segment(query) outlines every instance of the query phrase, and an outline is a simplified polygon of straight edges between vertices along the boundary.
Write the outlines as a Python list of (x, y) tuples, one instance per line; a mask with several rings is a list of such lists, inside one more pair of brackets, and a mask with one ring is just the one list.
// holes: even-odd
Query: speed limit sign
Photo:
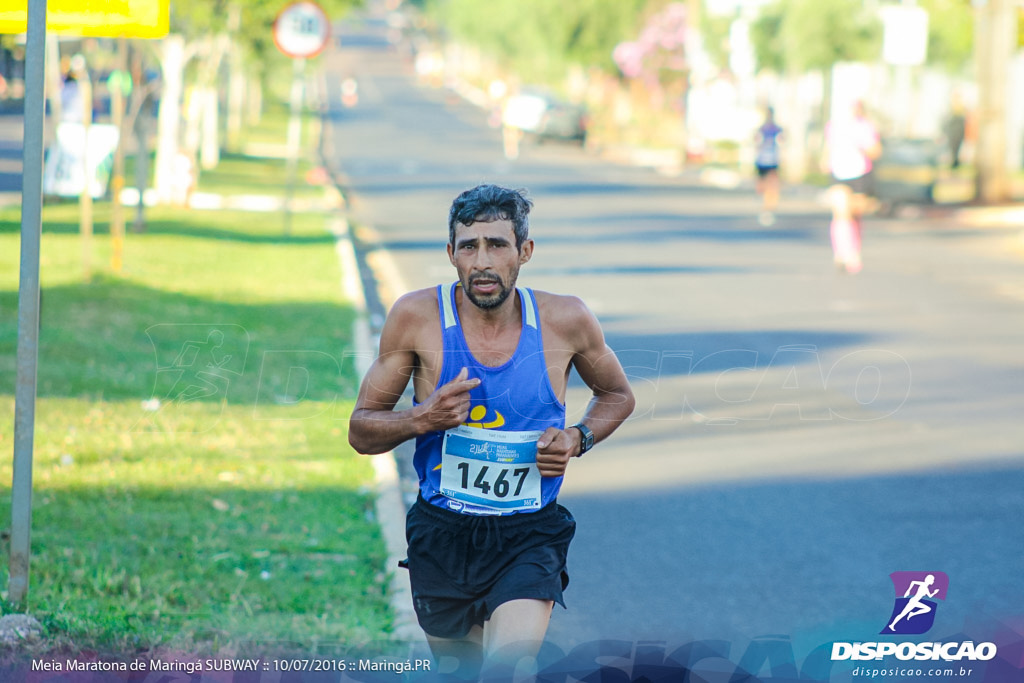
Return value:
[(317, 56), (326, 46), (329, 38), (330, 28), (328, 17), (317, 3), (309, 1), (291, 3), (279, 13), (275, 21), (273, 31), (275, 44), (282, 53), (293, 58), (307, 58)]

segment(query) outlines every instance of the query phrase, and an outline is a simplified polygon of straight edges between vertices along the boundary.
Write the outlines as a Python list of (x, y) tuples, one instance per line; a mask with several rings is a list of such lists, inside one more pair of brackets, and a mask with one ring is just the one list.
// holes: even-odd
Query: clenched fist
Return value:
[(456, 427), (464, 423), (468, 418), (471, 405), (470, 398), (470, 391), (479, 385), (481, 380), (477, 378), (470, 379), (467, 368), (463, 367), (454, 379), (440, 387), (420, 405), (420, 418), (423, 422), (426, 431), (442, 431)]
[(537, 466), (542, 476), (553, 477), (564, 475), (569, 459), (577, 454), (579, 449), (579, 435), (575, 430), (571, 431), (562, 430), (554, 427), (549, 427), (537, 441)]

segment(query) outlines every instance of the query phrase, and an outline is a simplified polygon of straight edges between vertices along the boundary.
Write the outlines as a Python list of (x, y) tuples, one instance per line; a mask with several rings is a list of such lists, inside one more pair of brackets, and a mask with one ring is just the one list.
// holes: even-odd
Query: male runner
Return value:
[[(408, 561), (415, 610), (435, 657), (456, 656), (461, 663), (460, 675), (474, 678), (485, 664), (492, 673), (538, 653), (555, 603), (563, 604), (562, 592), (568, 582), (565, 557), (576, 526), (570, 512), (555, 502), (569, 460), (611, 434), (631, 413), (635, 402), (624, 371), (605, 341), (597, 319), (578, 298), (516, 287), (519, 270), (531, 257), (535, 246), (527, 231), (531, 203), (520, 191), (482, 184), (457, 196), (450, 209), (448, 255), (459, 281), (406, 294), (395, 303), (382, 330), (379, 355), (363, 382), (350, 423), (349, 442), (360, 453), (380, 453), (415, 437), (420, 496), (407, 517)], [(579, 424), (566, 427), (564, 403), (570, 368), (574, 367), (594, 394)], [(410, 378), (414, 387), (414, 407), (399, 411), (394, 409)]]

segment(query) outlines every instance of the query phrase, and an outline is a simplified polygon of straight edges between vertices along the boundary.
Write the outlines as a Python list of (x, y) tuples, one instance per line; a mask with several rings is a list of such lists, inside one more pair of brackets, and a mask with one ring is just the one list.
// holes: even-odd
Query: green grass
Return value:
[[(96, 204), (96, 234), (92, 242), (94, 276), (84, 282), (76, 203), (45, 206), (42, 245), (42, 312), (34, 467), (32, 559), (27, 610), (47, 627), (41, 650), (93, 649), (123, 655), (154, 647), (199, 652), (320, 651), (382, 640), (390, 627), (383, 544), (373, 518), (372, 465), (347, 447), (346, 428), (357, 381), (349, 352), (353, 312), (339, 294), (339, 265), (321, 215), (297, 214), (285, 236), (280, 214), (147, 209), (147, 231), (127, 235), (122, 274), (109, 274), (108, 204)], [(9, 529), (20, 219), (16, 209), (0, 210), (0, 524)], [(225, 174), (260, 176), (273, 162), (235, 158)], [(7, 589), (6, 543), (0, 588)]]
[[(253, 164), (250, 158), (240, 155), (224, 154), (215, 171), (202, 171), (199, 178), (198, 191), (222, 194), (255, 194), (278, 197), (285, 197), (289, 180), (286, 159), (264, 159), (261, 164)], [(298, 198), (309, 198), (323, 195), (323, 187), (306, 182), (306, 175), (315, 165), (306, 160), (300, 160), (296, 165), (295, 177), (290, 180), (293, 184), (293, 197)]]
[[(243, 145), (249, 144), (283, 146), (287, 144), (287, 129), (290, 118), (290, 105), (286, 102), (271, 101), (265, 104), (260, 121), (254, 125), (248, 126), (240, 138)], [(303, 111), (300, 116), (301, 120), (301, 132), (302, 146), (307, 149), (313, 146), (314, 133), (319, 127), (318, 114), (310, 111)], [(289, 82), (292, 76), (288, 75)]]

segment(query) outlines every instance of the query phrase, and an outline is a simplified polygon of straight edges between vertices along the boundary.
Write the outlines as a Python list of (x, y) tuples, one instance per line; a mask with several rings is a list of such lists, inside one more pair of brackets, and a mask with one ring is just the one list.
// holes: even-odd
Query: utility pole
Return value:
[(122, 270), (125, 235), (125, 225), (124, 212), (121, 200), (121, 193), (125, 183), (124, 171), (125, 163), (125, 149), (127, 142), (125, 121), (126, 99), (130, 94), (132, 89), (131, 78), (128, 71), (128, 43), (126, 38), (122, 37), (118, 39), (118, 52), (116, 72), (107, 80), (110, 93), (113, 124), (118, 129), (118, 142), (115, 150), (111, 181), (111, 218), (110, 225), (111, 247), (111, 267), (114, 273), (120, 274)]
[(1007, 169), (1007, 96), (1009, 85), (1009, 63), (1016, 43), (1017, 25), (1017, 10), (1015, 0), (973, 0), (975, 12), (974, 50), (978, 93), (976, 161), (976, 199), (987, 204), (1010, 200), (1009, 179)]
[(26, 45), (21, 246), (19, 289), (17, 362), (11, 503), (11, 529), (9, 563), (8, 601), (20, 608), (24, 607), (28, 593), (32, 499), (32, 485), (40, 318), (40, 267), (44, 121), (44, 76), (47, 4), (46, 0), (30, 0), (28, 4)]
[(93, 213), (92, 179), (94, 170), (91, 164), (89, 142), (93, 111), (93, 92), (90, 75), (84, 55), (76, 54), (71, 61), (71, 68), (77, 82), (78, 91), (81, 98), (82, 118), (82, 156), (81, 160), (83, 179), (83, 188), (79, 197), (80, 231), (82, 250), (82, 265), (84, 280), (90, 282), (92, 275), (92, 239), (94, 230)]

